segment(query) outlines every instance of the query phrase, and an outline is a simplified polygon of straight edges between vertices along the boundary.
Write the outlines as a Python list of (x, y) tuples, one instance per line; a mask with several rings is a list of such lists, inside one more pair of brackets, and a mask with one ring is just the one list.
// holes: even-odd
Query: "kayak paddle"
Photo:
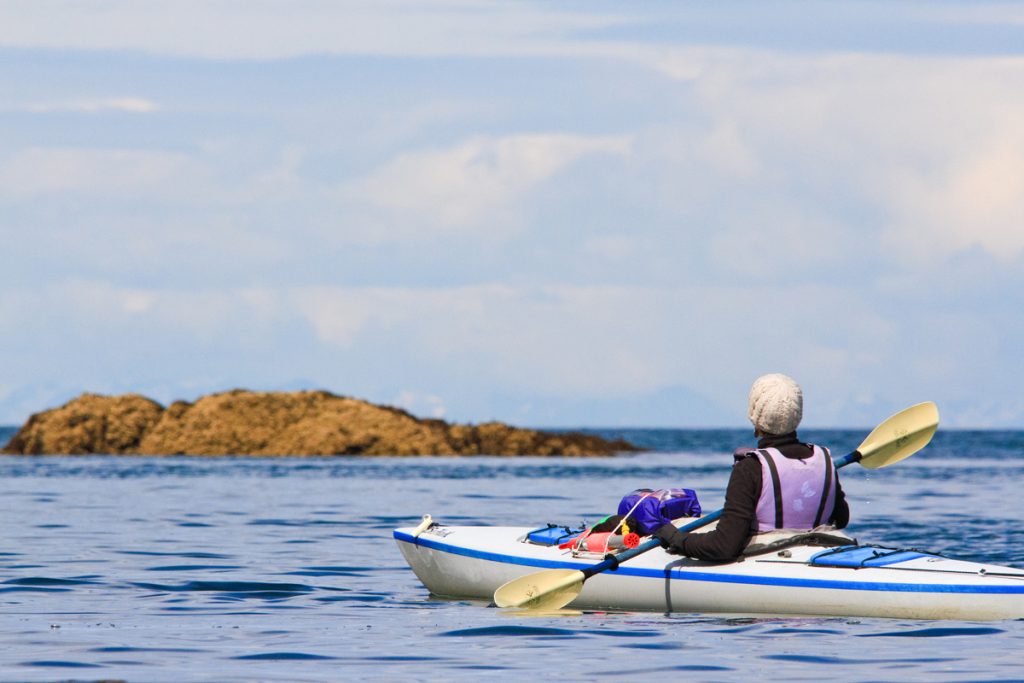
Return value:
[[(632, 549), (607, 558), (603, 561), (583, 570), (569, 569), (554, 569), (535, 572), (503, 584), (494, 592), (494, 603), (499, 607), (512, 607), (547, 610), (559, 609), (567, 605), (579, 595), (586, 580), (599, 573), (615, 569), (623, 562), (662, 545), (658, 539), (651, 539)], [(934, 402), (925, 402), (908, 408), (890, 417), (876, 427), (856, 450), (834, 461), (836, 470), (856, 461), (866, 468), (874, 469), (891, 465), (912, 455), (929, 443), (938, 426), (938, 409)], [(680, 527), (680, 531), (690, 531), (703, 527), (720, 518), (724, 510), (720, 509)]]

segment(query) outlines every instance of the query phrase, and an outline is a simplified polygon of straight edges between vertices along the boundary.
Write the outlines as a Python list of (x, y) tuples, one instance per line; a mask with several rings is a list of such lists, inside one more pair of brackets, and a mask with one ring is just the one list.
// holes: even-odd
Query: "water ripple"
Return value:
[[(762, 655), (763, 659), (786, 661), (793, 661), (809, 663), (836, 665), (849, 665), (866, 664), (870, 663), (869, 661), (836, 656), (818, 655), (802, 655), (780, 654), (774, 654), (772, 655)], [(872, 661), (877, 663), (877, 659)]]
[(330, 660), (337, 659), (336, 657), (297, 652), (272, 652), (258, 654), (237, 656), (232, 658), (238, 660)]
[(894, 637), (927, 638), (959, 636), (980, 636), (1004, 633), (1003, 629), (992, 627), (935, 627), (920, 629), (867, 634), (858, 634), (858, 637)]
[(282, 573), (285, 575), (292, 575), (318, 577), (331, 576), (361, 577), (366, 576), (368, 572), (374, 571), (374, 567), (362, 566), (325, 566), (321, 567), (305, 567), (300, 570)]
[(547, 636), (577, 637), (581, 635), (575, 631), (557, 628), (545, 627), (535, 627), (512, 625), (496, 626), (462, 629), (443, 632), (438, 634), (439, 636), (460, 637), (505, 636), (526, 637)]
[(132, 583), (137, 587), (153, 591), (171, 593), (190, 593), (194, 592), (211, 593), (216, 593), (221, 596), (236, 599), (243, 599), (254, 598), (268, 600), (293, 597), (312, 592), (315, 588), (302, 584), (260, 582), (224, 581), (189, 581), (178, 585), (147, 583)]
[(42, 577), (25, 577), (27, 578), (10, 579), (2, 582), (3, 585), (36, 586), (71, 586), (97, 584), (91, 578), (65, 579)]
[(24, 666), (28, 666), (54, 668), (102, 668), (101, 665), (92, 663), (60, 660), (35, 660), (21, 663)]
[(203, 571), (207, 570), (216, 571), (222, 571), (242, 568), (237, 565), (209, 565), (198, 564), (194, 565), (172, 565), (149, 567), (145, 570), (150, 571)]
[(157, 557), (178, 557), (192, 559), (231, 559), (232, 555), (204, 552), (166, 552), (146, 551), (124, 550), (117, 550), (118, 554)]

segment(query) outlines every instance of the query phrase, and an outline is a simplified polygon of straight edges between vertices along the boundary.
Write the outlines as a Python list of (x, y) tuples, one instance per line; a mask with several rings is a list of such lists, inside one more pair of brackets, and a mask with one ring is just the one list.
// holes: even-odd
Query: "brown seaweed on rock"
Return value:
[(639, 450), (628, 442), (579, 433), (555, 433), (513, 427), (496, 422), (474, 425), (451, 424), (439, 419), (419, 419), (405, 411), (323, 391), (263, 392), (236, 390), (201, 397), (193, 403), (178, 401), (167, 407), (135, 393), (112, 397), (85, 393), (62, 406), (33, 415), (2, 450), (8, 454), (261, 455), (565, 455), (569, 456), (602, 455)]

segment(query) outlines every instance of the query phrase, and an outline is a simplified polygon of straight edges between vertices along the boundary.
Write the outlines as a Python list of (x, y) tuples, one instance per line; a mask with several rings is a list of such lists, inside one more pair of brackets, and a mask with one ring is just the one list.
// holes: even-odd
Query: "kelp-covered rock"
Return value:
[(453, 425), (439, 419), (419, 419), (402, 410), (319, 391), (295, 392), (254, 392), (237, 390), (203, 397), (192, 403), (180, 401), (166, 407), (139, 395), (105, 397), (87, 393), (58, 408), (33, 415), (4, 448), (7, 454), (33, 454), (268, 455), (604, 455), (636, 449), (630, 443), (576, 433), (560, 434), (511, 427), (505, 424)]
[(110, 397), (86, 393), (58, 408), (33, 415), (4, 448), (4, 452), (24, 454), (54, 454), (125, 453), (134, 452), (146, 431), (158, 422), (164, 410), (160, 404), (145, 397), (133, 394)]

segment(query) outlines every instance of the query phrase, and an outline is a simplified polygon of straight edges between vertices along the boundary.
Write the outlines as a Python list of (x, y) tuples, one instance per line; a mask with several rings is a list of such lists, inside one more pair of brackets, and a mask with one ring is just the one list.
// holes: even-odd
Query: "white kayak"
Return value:
[[(593, 575), (570, 606), (574, 608), (693, 613), (850, 616), (920, 619), (987, 620), (1024, 618), (1024, 570), (952, 559), (927, 552), (862, 545), (847, 537), (819, 534), (801, 534), (756, 548), (737, 562), (718, 564), (670, 555), (658, 547), (632, 558), (614, 570)], [(490, 600), (498, 587), (519, 577), (545, 569), (585, 569), (604, 560), (604, 555), (547, 544), (559, 535), (527, 527), (489, 527), (447, 526), (425, 521), (421, 526), (396, 529), (393, 536), (412, 570), (431, 593), (443, 597)]]

